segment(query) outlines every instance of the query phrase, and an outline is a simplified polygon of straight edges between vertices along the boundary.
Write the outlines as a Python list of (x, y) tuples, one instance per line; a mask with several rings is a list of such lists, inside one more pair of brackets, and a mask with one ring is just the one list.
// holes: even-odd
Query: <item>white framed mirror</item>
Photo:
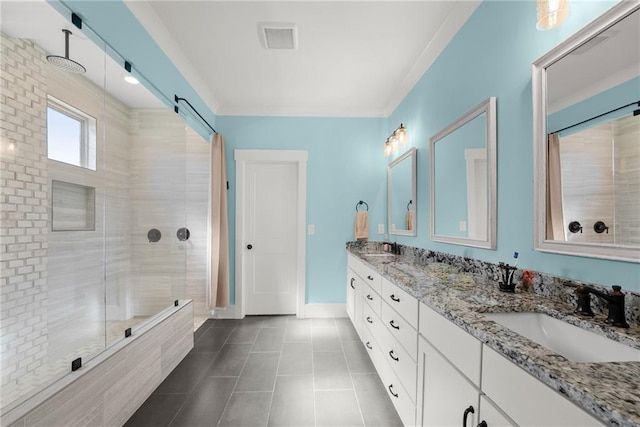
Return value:
[(388, 226), (389, 234), (411, 236), (416, 236), (417, 187), (416, 178), (416, 166), (417, 162), (416, 158), (417, 148), (411, 148), (388, 165), (387, 172), (388, 196), (387, 194), (388, 210)]
[(496, 249), (496, 179), (497, 174), (496, 161), (497, 138), (496, 133), (496, 97), (490, 97), (432, 137), (430, 141), (430, 220), (431, 240), (490, 249)]
[(636, 262), (640, 261), (640, 131), (640, 1), (620, 3), (533, 63), (532, 72), (534, 135), (534, 248), (540, 251)]

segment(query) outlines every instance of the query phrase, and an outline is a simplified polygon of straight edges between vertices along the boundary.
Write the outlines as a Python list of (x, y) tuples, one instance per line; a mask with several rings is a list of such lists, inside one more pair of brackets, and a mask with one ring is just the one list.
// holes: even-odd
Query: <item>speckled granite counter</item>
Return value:
[(551, 300), (532, 293), (518, 292), (510, 294), (500, 292), (495, 281), (463, 271), (449, 264), (438, 262), (416, 262), (415, 258), (402, 256), (380, 257), (367, 255), (367, 250), (349, 246), (347, 250), (379, 272), (386, 278), (531, 374), (550, 387), (564, 395), (571, 401), (607, 424), (614, 426), (640, 426), (640, 362), (591, 363), (573, 362), (539, 345), (484, 317), (481, 313), (498, 312), (541, 312), (640, 349), (640, 326), (634, 322), (628, 330), (612, 327), (603, 323), (605, 316), (598, 314), (594, 319), (573, 316), (573, 307), (564, 302)]

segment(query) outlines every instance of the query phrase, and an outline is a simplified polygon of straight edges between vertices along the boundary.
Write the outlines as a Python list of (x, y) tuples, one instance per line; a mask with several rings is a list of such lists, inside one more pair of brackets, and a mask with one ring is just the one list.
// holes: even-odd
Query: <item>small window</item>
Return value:
[(54, 160), (96, 171), (96, 119), (81, 111), (49, 95), (47, 113), (47, 134), (48, 158)]

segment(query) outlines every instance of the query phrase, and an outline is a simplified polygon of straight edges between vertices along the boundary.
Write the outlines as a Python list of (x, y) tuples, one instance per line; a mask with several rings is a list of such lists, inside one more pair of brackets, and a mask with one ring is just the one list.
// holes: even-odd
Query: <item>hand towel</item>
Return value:
[(407, 211), (406, 220), (406, 229), (409, 230), (413, 230), (413, 212), (414, 211), (411, 210)]
[(358, 211), (356, 215), (355, 224), (355, 240), (368, 240), (368, 211)]

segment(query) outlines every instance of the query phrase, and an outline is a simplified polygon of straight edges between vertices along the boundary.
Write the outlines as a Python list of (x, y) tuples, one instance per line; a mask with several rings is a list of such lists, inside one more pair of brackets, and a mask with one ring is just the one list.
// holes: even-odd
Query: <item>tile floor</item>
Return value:
[(194, 348), (128, 421), (126, 426), (296, 426), (378, 426), (383, 427), (402, 426), (401, 422), (365, 350), (348, 318), (324, 319), (298, 319), (292, 316), (251, 316), (241, 320), (208, 320), (196, 331)]

